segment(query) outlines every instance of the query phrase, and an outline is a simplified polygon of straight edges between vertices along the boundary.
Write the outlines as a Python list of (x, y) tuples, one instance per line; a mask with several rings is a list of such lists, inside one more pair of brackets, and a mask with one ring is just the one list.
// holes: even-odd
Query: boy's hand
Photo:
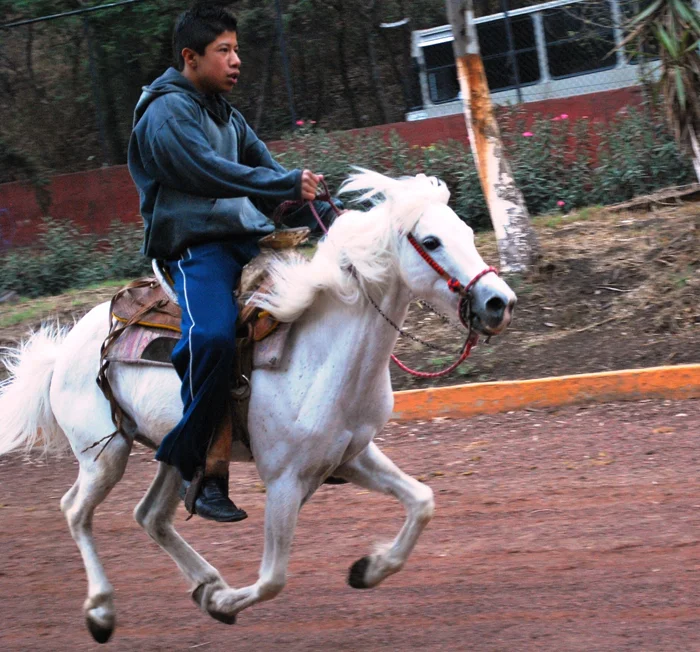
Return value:
[(301, 192), (303, 200), (311, 200), (315, 199), (319, 183), (323, 179), (323, 175), (317, 175), (306, 169), (302, 171), (301, 184)]

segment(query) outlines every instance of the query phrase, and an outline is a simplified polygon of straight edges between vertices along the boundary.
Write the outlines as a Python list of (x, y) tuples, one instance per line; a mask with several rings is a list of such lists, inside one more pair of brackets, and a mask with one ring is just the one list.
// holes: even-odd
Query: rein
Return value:
[[(392, 354), (391, 359), (401, 370), (420, 378), (436, 378), (449, 374), (462, 364), (470, 354), (472, 349), (477, 345), (479, 336), (472, 330), (470, 317), (471, 313), (471, 290), (482, 277), (489, 273), (494, 273), (498, 276), (498, 270), (490, 266), (478, 273), (465, 285), (455, 277), (451, 276), (422, 246), (410, 231), (406, 237), (416, 251), (431, 268), (446, 281), (449, 289), (462, 297), (459, 304), (459, 312), (460, 320), (468, 332), (465, 342), (460, 352), (458, 359), (446, 368), (437, 372), (424, 372), (415, 370), (409, 367)], [(337, 217), (343, 212), (334, 204), (325, 180), (321, 179), (323, 192), (316, 196), (315, 200), (288, 200), (279, 205), (273, 215), (273, 221), (280, 223), (286, 211), (293, 207), (298, 207), (306, 203), (309, 207), (320, 228), (324, 234), (328, 235), (328, 230), (319, 215), (314, 205), (314, 201), (328, 201)], [(370, 296), (365, 295), (375, 309), (397, 332), (431, 348), (438, 348), (406, 332), (387, 316)], [(356, 277), (355, 269), (351, 267), (351, 273)]]
[(448, 287), (452, 292), (461, 295), (458, 312), (460, 320), (468, 332), (463, 348), (459, 357), (453, 364), (438, 372), (422, 372), (410, 368), (392, 354), (391, 358), (397, 366), (404, 371), (420, 378), (437, 378), (448, 374), (455, 370), (470, 355), (471, 351), (478, 343), (478, 334), (473, 332), (471, 325), (471, 291), (478, 281), (488, 273), (494, 273), (498, 276), (498, 269), (489, 266), (477, 274), (465, 285), (456, 278), (448, 274), (444, 268), (422, 247), (413, 234), (409, 232), (406, 237), (417, 252), (433, 270), (447, 282)]

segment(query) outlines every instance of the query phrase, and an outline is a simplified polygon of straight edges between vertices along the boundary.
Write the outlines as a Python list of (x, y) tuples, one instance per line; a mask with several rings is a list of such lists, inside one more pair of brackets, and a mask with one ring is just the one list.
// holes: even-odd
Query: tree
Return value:
[(522, 193), (516, 186), (510, 166), (505, 154), (498, 127), (494, 114), (483, 64), (480, 55), (474, 20), (473, 0), (446, 0), (447, 12), (452, 28), (454, 39), (453, 43), (461, 92), (470, 144), (486, 199), (497, 240), (502, 271), (520, 272), (528, 270), (537, 255), (538, 246)]
[(659, 81), (666, 117), (678, 143), (692, 158), (697, 178), (700, 182), (700, 145), (698, 141), (700, 130), (700, 53), (698, 49), (700, 42), (700, 13), (697, 0), (694, 7), (686, 0), (655, 0), (628, 22), (623, 47), (633, 43), (639, 48), (638, 56), (644, 56), (647, 51), (658, 52), (661, 73)]

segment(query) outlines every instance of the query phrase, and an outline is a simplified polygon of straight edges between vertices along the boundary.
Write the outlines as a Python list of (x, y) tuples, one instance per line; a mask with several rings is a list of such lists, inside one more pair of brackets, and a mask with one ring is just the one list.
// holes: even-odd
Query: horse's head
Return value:
[(391, 243), (387, 242), (387, 249), (393, 249), (402, 278), (414, 296), (430, 303), (440, 311), (485, 335), (500, 334), (510, 323), (516, 300), (515, 294), (493, 269), (488, 267), (476, 249), (473, 231), (447, 205), (450, 195), (444, 183), (424, 175), (396, 180), (370, 171), (361, 171), (345, 184), (347, 190), (366, 190), (363, 199), (383, 195), (382, 210), (393, 225)]
[(499, 277), (494, 269), (488, 267), (476, 249), (473, 231), (444, 202), (427, 203), (419, 218), (409, 233), (399, 240), (399, 254), (400, 266), (406, 283), (417, 297), (422, 298), (449, 316), (458, 315), (464, 326), (470, 326), (485, 335), (500, 334), (510, 323), (517, 298), (509, 286)]

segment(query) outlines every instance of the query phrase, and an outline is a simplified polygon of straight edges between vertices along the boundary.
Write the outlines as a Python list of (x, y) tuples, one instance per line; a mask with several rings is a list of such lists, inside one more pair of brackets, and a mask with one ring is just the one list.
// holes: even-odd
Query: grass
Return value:
[(55, 312), (64, 311), (68, 308), (75, 310), (93, 305), (97, 299), (127, 284), (129, 280), (122, 279), (97, 283), (83, 288), (70, 290), (63, 294), (50, 297), (33, 298), (21, 297), (18, 301), (0, 306), (0, 329), (13, 327), (26, 322), (34, 322), (48, 317)]
[(596, 205), (595, 206), (585, 207), (580, 210), (569, 213), (545, 214), (536, 216), (532, 218), (532, 225), (554, 229), (576, 222), (586, 221), (596, 219), (606, 214), (604, 206)]

